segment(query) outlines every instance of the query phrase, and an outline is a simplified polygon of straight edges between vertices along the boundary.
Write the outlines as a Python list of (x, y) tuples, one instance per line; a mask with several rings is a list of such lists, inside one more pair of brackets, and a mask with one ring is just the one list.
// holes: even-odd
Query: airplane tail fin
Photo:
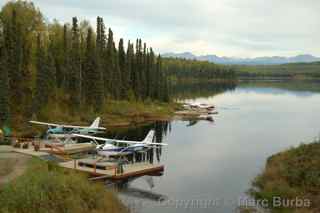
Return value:
[(99, 128), (101, 118), (100, 120), (100, 117), (97, 117), (93, 122), (90, 127), (91, 128)]
[(143, 143), (150, 144), (148, 143), (153, 143), (153, 140), (155, 135), (155, 131), (153, 130), (151, 130), (143, 141)]

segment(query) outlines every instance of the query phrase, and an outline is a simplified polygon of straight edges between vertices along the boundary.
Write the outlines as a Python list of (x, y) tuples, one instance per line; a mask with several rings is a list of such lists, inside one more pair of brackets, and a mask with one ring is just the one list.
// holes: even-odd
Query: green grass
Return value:
[[(82, 125), (86, 126), (91, 124), (94, 119), (99, 116), (102, 118), (102, 126), (108, 127), (125, 127), (134, 124), (141, 124), (147, 122), (153, 122), (159, 120), (170, 120), (177, 109), (179, 109), (180, 105), (174, 102), (166, 103), (150, 101), (119, 101), (109, 100), (104, 106), (102, 112), (98, 113), (94, 113), (92, 109), (88, 109), (84, 108), (74, 115), (71, 115), (66, 106), (61, 106), (58, 104), (50, 104), (42, 110), (42, 116), (38, 118), (34, 118), (32, 119), (48, 122), (67, 124)], [(14, 134), (21, 136), (30, 136), (37, 135), (41, 132), (45, 131), (46, 127), (43, 127), (35, 125), (30, 125), (27, 120), (23, 120), (13, 125)]]
[(123, 117), (130, 117), (141, 116), (152, 117), (152, 116), (156, 117), (169, 116), (173, 113), (176, 106), (174, 103), (168, 103), (154, 102), (148, 101), (144, 102), (132, 101), (134, 102), (124, 101), (113, 101), (106, 105), (104, 112), (102, 113), (106, 115), (111, 115)]
[(100, 213), (127, 212), (127, 210), (115, 196), (113, 192), (108, 191), (103, 184), (90, 183), (85, 176), (72, 172), (67, 172), (59, 168), (52, 164), (48, 164), (44, 162), (34, 159), (32, 159), (28, 168), (24, 174), (8, 184), (4, 185), (0, 190), (0, 212), (3, 213), (59, 213)]
[(292, 200), (296, 198), (307, 199), (311, 201), (311, 208), (302, 209), (298, 208), (274, 208), (272, 212), (317, 212), (320, 208), (320, 141), (309, 144), (303, 144), (296, 148), (293, 148), (270, 157), (267, 161), (266, 167), (262, 174), (255, 178), (252, 189), (250, 190), (250, 194), (257, 199), (267, 199), (271, 205), (273, 197), (279, 197)]
[(181, 105), (173, 102), (167, 103), (148, 101), (143, 102), (139, 101), (109, 101), (105, 106), (103, 110), (100, 114), (95, 114), (85, 118), (84, 119), (87, 123), (92, 121), (94, 117), (99, 116), (102, 118), (102, 125), (108, 128), (117, 127), (127, 127), (131, 125), (144, 124), (149, 122), (153, 122), (161, 120), (170, 120), (174, 114), (174, 113)]
[(0, 177), (3, 176), (7, 175), (8, 174), (13, 171), (13, 166), (16, 164), (17, 160), (15, 159), (10, 159), (0, 158)]

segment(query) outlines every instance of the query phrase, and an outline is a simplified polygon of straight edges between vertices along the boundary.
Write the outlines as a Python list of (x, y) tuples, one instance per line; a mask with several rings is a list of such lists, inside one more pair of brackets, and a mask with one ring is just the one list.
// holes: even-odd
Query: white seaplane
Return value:
[(107, 129), (99, 126), (101, 121), (100, 117), (97, 117), (90, 126), (77, 126), (61, 124), (50, 123), (35, 121), (28, 121), (33, 124), (44, 125), (48, 127), (47, 134), (47, 138), (52, 138), (56, 139), (60, 138), (72, 138), (72, 134), (75, 133), (84, 135), (88, 135), (100, 133), (105, 131)]
[[(93, 141), (97, 146), (96, 148), (99, 155), (106, 157), (123, 155), (135, 153), (135, 152), (140, 151), (147, 150), (154, 147), (162, 146), (166, 146), (169, 144), (161, 143), (154, 143), (153, 140), (154, 139), (155, 131), (151, 130), (143, 141), (133, 141), (123, 140), (111, 139), (86, 135), (78, 134), (72, 134), (75, 136), (89, 139)], [(124, 147), (123, 147), (115, 145), (116, 144), (124, 144), (129, 145)], [(99, 145), (97, 141), (103, 141), (106, 143)]]
[(212, 104), (196, 103), (185, 103), (184, 106), (185, 107), (193, 109), (208, 110), (214, 110), (215, 108), (216, 107)]

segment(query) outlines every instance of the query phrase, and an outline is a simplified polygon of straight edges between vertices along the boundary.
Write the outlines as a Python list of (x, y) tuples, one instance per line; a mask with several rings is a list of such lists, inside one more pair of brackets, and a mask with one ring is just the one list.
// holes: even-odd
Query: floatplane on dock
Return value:
[[(97, 153), (102, 156), (106, 157), (123, 155), (130, 154), (140, 151), (142, 151), (159, 146), (166, 146), (169, 144), (161, 143), (154, 143), (153, 141), (155, 133), (155, 131), (151, 129), (143, 141), (139, 141), (119, 140), (92, 136), (79, 134), (72, 134), (75, 136), (89, 139), (93, 142), (97, 144)], [(129, 146), (124, 147), (118, 146), (114, 144), (125, 144)], [(105, 143), (100, 145), (97, 141), (104, 141)]]
[[(155, 131), (151, 130), (143, 141), (129, 141), (97, 137), (83, 134), (79, 134), (76, 132), (83, 133), (91, 133), (106, 129), (99, 126), (100, 117), (89, 127), (66, 125), (32, 121), (31, 123), (43, 125), (47, 125), (48, 129), (47, 133), (59, 135), (57, 133), (66, 137), (72, 137), (78, 141), (79, 137), (92, 140), (86, 143), (70, 143), (62, 140), (56, 144), (54, 139), (39, 139), (35, 138), (29, 141), (23, 141), (17, 140), (12, 151), (19, 153), (34, 156), (47, 161), (57, 161), (59, 166), (65, 169), (69, 169), (88, 174), (91, 181), (106, 180), (118, 182), (121, 181), (125, 182), (143, 176), (162, 176), (164, 169), (164, 165), (151, 162), (142, 162), (128, 163), (129, 161), (121, 158), (123, 155), (146, 152), (150, 149), (168, 145), (163, 143), (153, 143)], [(96, 141), (104, 141), (104, 144), (100, 144)], [(117, 157), (118, 155), (120, 158), (110, 159), (110, 157)], [(76, 158), (73, 157), (74, 154), (78, 154)], [(98, 153), (99, 157), (93, 153)], [(124, 144), (123, 147), (118, 144)]]
[(213, 104), (195, 103), (182, 103), (183, 109), (179, 111), (176, 111), (175, 113), (180, 119), (185, 120), (190, 120), (194, 121), (199, 120), (204, 120), (208, 121), (213, 122), (214, 120), (212, 116), (213, 115), (218, 113), (219, 112), (215, 111), (215, 107)]
[(185, 103), (182, 105), (186, 108), (197, 110), (206, 110), (211, 111), (215, 109), (215, 106), (212, 104), (196, 103)]
[(33, 124), (43, 125), (48, 127), (46, 134), (47, 139), (53, 138), (54, 139), (63, 138), (67, 138), (69, 139), (73, 137), (72, 134), (76, 133), (78, 134), (87, 135), (91, 135), (104, 132), (107, 129), (103, 127), (100, 127), (100, 121), (101, 121), (100, 117), (97, 117), (90, 126), (78, 126), (62, 124), (49, 123), (37, 121), (28, 121)]

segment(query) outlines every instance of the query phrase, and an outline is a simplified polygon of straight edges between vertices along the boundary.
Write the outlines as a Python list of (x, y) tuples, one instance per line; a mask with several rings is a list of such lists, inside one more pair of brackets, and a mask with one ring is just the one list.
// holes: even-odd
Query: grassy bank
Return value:
[[(162, 120), (170, 120), (173, 116), (176, 110), (180, 109), (181, 105), (174, 102), (168, 103), (155, 102), (147, 101), (143, 102), (137, 101), (108, 101), (100, 114), (94, 113), (92, 109), (84, 108), (79, 111), (79, 113), (72, 113), (68, 111), (68, 107), (63, 104), (55, 103), (48, 104), (48, 107), (43, 108), (42, 116), (34, 119), (46, 122), (80, 125), (90, 125), (94, 118), (100, 116), (102, 120), (102, 126), (109, 128), (120, 127), (127, 127), (132, 125), (136, 125)], [(23, 121), (15, 122), (12, 127), (15, 135), (32, 136), (47, 128), (28, 124), (28, 119), (23, 119)]]
[[(276, 197), (293, 201), (297, 198), (310, 201), (311, 207), (307, 208), (302, 207), (296, 203), (290, 205), (290, 207), (284, 205), (273, 208), (272, 207), (273, 212), (320, 212), (320, 142), (318, 141), (310, 144), (303, 144), (296, 148), (293, 148), (270, 157), (267, 161), (266, 167), (262, 174), (257, 177), (253, 182), (253, 187), (249, 192), (258, 200), (265, 199), (269, 201), (269, 206), (273, 207), (273, 199)], [(307, 201), (305, 202), (304, 206), (308, 206)]]
[(115, 212), (119, 213), (123, 212), (127, 212), (127, 210), (112, 192), (107, 191), (103, 184), (90, 183), (85, 176), (72, 172), (67, 172), (58, 168), (55, 166), (36, 159), (31, 159), (28, 163), (28, 167), (24, 173), (24, 174), (0, 188), (0, 212), (7, 213), (41, 213), (45, 212), (50, 213), (110, 213)]
[(102, 116), (103, 120), (103, 124), (108, 127), (121, 126), (125, 126), (153, 121), (166, 120), (170, 120), (174, 114), (175, 111), (180, 108), (180, 105), (174, 102), (170, 103), (145, 102), (138, 102), (118, 101), (114, 101), (109, 104), (105, 109)]

